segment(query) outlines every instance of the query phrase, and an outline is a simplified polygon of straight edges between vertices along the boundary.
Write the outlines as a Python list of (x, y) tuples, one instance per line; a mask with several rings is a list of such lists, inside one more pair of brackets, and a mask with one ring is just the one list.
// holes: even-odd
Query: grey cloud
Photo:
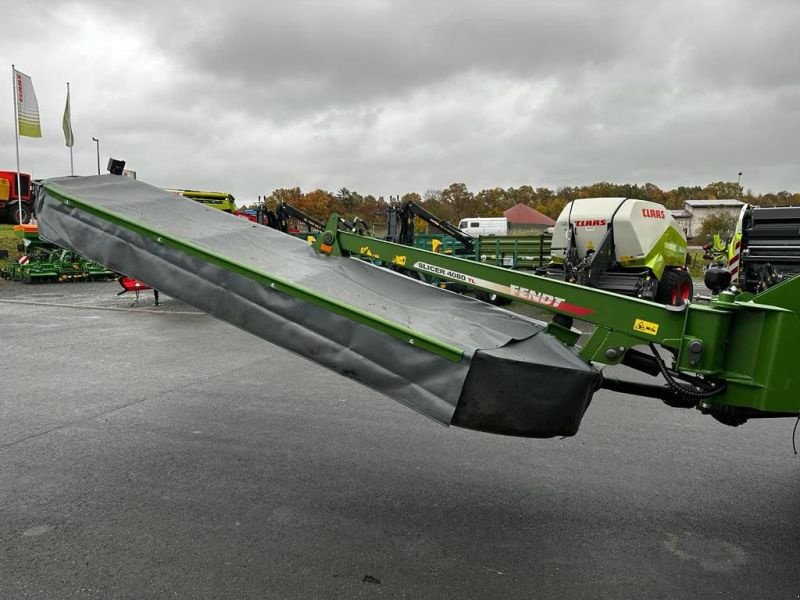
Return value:
[(400, 3), (378, 8), (344, 9), (334, 4), (295, 3), (277, 8), (269, 5), (256, 11), (207, 12), (207, 22), (215, 24), (210, 35), (208, 27), (184, 28), (179, 35), (169, 35), (168, 28), (162, 29), (161, 42), (168, 53), (180, 58), (187, 69), (207, 74), (222, 88), (245, 88), (274, 106), (284, 103), (299, 112), (312, 111), (323, 105), (350, 105), (392, 98), (472, 70), (526, 77), (539, 77), (611, 62), (625, 52), (628, 39), (636, 30), (611, 12), (589, 13), (586, 3), (566, 4), (567, 8), (530, 8), (518, 5), (503, 13), (501, 8), (465, 4), (457, 10), (439, 3)]
[[(23, 47), (9, 38), (3, 48), (22, 47), (39, 61), (34, 77), (45, 110), (43, 81), (77, 78), (75, 110), (85, 116), (83, 131), (99, 132), (110, 152), (121, 153), (157, 183), (218, 187), (232, 185), (241, 197), (286, 185), (342, 187), (378, 194), (420, 191), (464, 180), (472, 189), (500, 185), (572, 185), (600, 180), (651, 182), (661, 186), (703, 184), (745, 170), (745, 181), (756, 190), (800, 189), (797, 140), (800, 136), (800, 44), (792, 28), (800, 21), (800, 5), (793, 1), (751, 2), (638, 1), (494, 2), (397, 1), (161, 2), (86, 1), (76, 4), (28, 0), (18, 20), (30, 24)], [(68, 20), (77, 14), (98, 31), (114, 31), (115, 39), (77, 38)], [(59, 57), (58, 68), (47, 73), (47, 57)], [(59, 155), (52, 165), (63, 164), (63, 148), (50, 138)], [(90, 148), (83, 148), (82, 162), (88, 162)]]

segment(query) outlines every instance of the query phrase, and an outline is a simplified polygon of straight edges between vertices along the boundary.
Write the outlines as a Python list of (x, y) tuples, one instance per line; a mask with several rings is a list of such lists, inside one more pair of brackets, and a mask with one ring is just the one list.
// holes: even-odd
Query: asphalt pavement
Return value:
[(26, 285), (0, 281), (0, 335), (3, 342), (3, 383), (0, 398), (0, 598), (227, 598), (800, 598), (800, 459), (792, 453), (792, 420), (766, 420), (731, 429), (693, 411), (668, 408), (657, 401), (599, 391), (576, 437), (532, 441), (441, 427), (386, 398), (167, 297), (158, 308), (146, 292), (135, 306), (115, 283)]

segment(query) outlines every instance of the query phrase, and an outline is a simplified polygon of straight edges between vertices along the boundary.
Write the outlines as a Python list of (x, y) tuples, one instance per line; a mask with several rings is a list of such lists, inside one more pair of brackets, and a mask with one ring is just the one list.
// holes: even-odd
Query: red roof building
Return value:
[(542, 229), (556, 225), (555, 221), (551, 218), (536, 210), (522, 203), (519, 203), (514, 206), (506, 210), (504, 214), (509, 224), (509, 229), (513, 226), (523, 226), (520, 228), (531, 228)]

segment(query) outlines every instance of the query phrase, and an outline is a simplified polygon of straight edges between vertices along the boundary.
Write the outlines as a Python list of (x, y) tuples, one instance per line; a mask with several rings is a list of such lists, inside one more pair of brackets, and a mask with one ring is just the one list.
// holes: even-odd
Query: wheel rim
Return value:
[(679, 306), (690, 301), (691, 291), (690, 281), (685, 280), (678, 283), (672, 288), (670, 296), (671, 304), (675, 306)]
[(682, 303), (686, 303), (690, 301), (691, 291), (690, 281), (682, 281), (680, 288), (680, 299)]

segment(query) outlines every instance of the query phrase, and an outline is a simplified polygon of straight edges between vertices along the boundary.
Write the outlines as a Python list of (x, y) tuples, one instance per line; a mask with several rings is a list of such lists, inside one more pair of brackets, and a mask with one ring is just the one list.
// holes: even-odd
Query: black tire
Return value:
[(10, 222), (16, 225), (27, 223), (31, 220), (31, 212), (29, 207), (24, 202), (21, 206), (16, 202), (7, 204), (7, 209)]
[(693, 283), (691, 277), (687, 271), (683, 269), (666, 269), (658, 286), (655, 298), (655, 302), (675, 306), (679, 306), (691, 301), (693, 294)]

